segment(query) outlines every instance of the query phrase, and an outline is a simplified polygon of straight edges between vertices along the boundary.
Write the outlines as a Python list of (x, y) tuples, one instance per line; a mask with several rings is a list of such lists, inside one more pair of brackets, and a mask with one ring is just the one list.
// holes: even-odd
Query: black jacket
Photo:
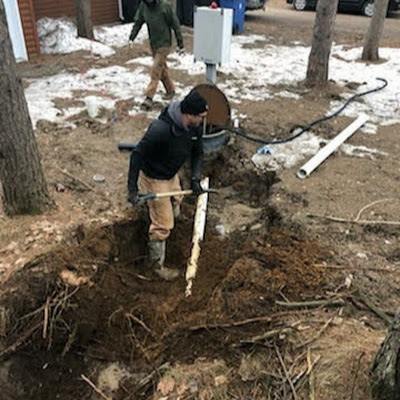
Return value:
[(197, 128), (185, 128), (182, 124), (181, 119), (180, 102), (172, 103), (163, 110), (158, 118), (152, 122), (147, 131), (132, 153), (130, 161), (128, 180), (128, 188), (129, 192), (137, 191), (137, 182), (140, 169), (150, 178), (161, 180), (169, 180), (177, 173), (187, 159), (191, 157), (192, 174), (192, 178), (199, 179), (201, 171), (203, 159), (203, 154), (202, 131), (201, 127)]

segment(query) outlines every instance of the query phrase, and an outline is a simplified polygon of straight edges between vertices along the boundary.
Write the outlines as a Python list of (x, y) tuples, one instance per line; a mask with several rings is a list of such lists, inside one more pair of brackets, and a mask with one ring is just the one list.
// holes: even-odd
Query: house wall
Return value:
[[(40, 54), (40, 49), (39, 40), (37, 32), (36, 21), (41, 18), (46, 17), (56, 18), (63, 17), (69, 17), (74, 18), (76, 15), (75, 0), (18, 0), (18, 4), (28, 57), (30, 59)], [(97, 24), (110, 23), (119, 21), (119, 15), (118, 0), (91, 0), (92, 6), (92, 20), (93, 24)]]
[(21, 21), (25, 40), (25, 43), (29, 59), (40, 54), (40, 48), (36, 25), (35, 15), (33, 7), (32, 0), (18, 0), (18, 3)]
[[(57, 18), (62, 17), (69, 17), (73, 18), (76, 16), (75, 1), (73, 0), (33, 0), (33, 5), (37, 21), (38, 19), (45, 17)], [(92, 8), (92, 21), (94, 25), (119, 21), (119, 17), (118, 0), (91, 0)]]

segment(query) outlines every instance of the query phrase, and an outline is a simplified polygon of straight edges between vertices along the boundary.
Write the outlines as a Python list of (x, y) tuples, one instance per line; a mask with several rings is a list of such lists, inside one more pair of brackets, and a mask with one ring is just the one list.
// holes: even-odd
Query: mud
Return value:
[[(223, 238), (210, 229), (202, 246), (201, 259), (191, 298), (185, 298), (185, 283), (183, 275), (173, 283), (156, 279), (146, 265), (146, 225), (143, 212), (132, 219), (90, 230), (80, 227), (65, 244), (27, 264), (8, 284), (8, 290), (2, 293), (1, 301), (8, 317), (6, 343), (2, 355), (7, 356), (11, 363), (9, 374), (24, 399), (63, 399), (90, 398), (91, 388), (80, 378), (81, 374), (89, 377), (100, 364), (115, 362), (125, 366), (133, 376), (141, 377), (165, 363), (191, 363), (200, 358), (208, 359), (219, 358), (228, 365), (235, 365), (241, 350), (230, 351), (229, 347), (257, 331), (259, 327), (257, 323), (247, 326), (208, 330), (207, 326), (226, 324), (245, 319), (271, 315), (281, 311), (274, 302), (284, 296), (292, 301), (313, 299), (317, 291), (322, 292), (330, 287), (330, 276), (314, 266), (326, 259), (328, 251), (317, 244), (267, 222), (258, 231), (238, 232)], [(184, 273), (190, 250), (193, 210), (187, 206), (168, 243), (167, 265)], [(148, 392), (134, 378), (125, 382), (124, 386), (134, 398), (147, 398)], [(62, 277), (66, 270), (80, 278), (87, 278), (82, 285), (70, 286)], [(120, 388), (114, 399), (125, 399), (126, 394)]]

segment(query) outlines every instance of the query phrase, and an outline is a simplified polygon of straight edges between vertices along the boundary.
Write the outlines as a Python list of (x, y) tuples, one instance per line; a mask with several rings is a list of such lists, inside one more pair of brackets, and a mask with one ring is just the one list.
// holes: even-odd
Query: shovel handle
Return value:
[[(181, 191), (176, 191), (159, 193), (139, 194), (138, 196), (138, 200), (143, 202), (159, 198), (190, 195), (193, 194), (193, 190), (183, 190)], [(205, 190), (204, 193), (219, 193), (215, 190), (211, 189), (207, 190)]]
[(121, 151), (133, 151), (137, 146), (137, 144), (135, 143), (122, 142), (118, 144), (118, 150)]
[(139, 194), (139, 201), (146, 201), (155, 199), (160, 198), (170, 197), (188, 195), (192, 194), (194, 192), (191, 190), (184, 190), (182, 191), (175, 191), (171, 192), (155, 193), (143, 194)]

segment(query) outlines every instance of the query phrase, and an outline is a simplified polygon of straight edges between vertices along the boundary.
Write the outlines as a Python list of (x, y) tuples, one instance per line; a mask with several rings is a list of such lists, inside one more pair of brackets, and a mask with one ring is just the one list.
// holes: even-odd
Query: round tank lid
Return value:
[(217, 126), (229, 126), (231, 121), (231, 110), (229, 102), (226, 97), (224, 93), (216, 86), (212, 84), (200, 84), (194, 87), (193, 90), (198, 92), (207, 102), (209, 108), (207, 118), (207, 124)]

